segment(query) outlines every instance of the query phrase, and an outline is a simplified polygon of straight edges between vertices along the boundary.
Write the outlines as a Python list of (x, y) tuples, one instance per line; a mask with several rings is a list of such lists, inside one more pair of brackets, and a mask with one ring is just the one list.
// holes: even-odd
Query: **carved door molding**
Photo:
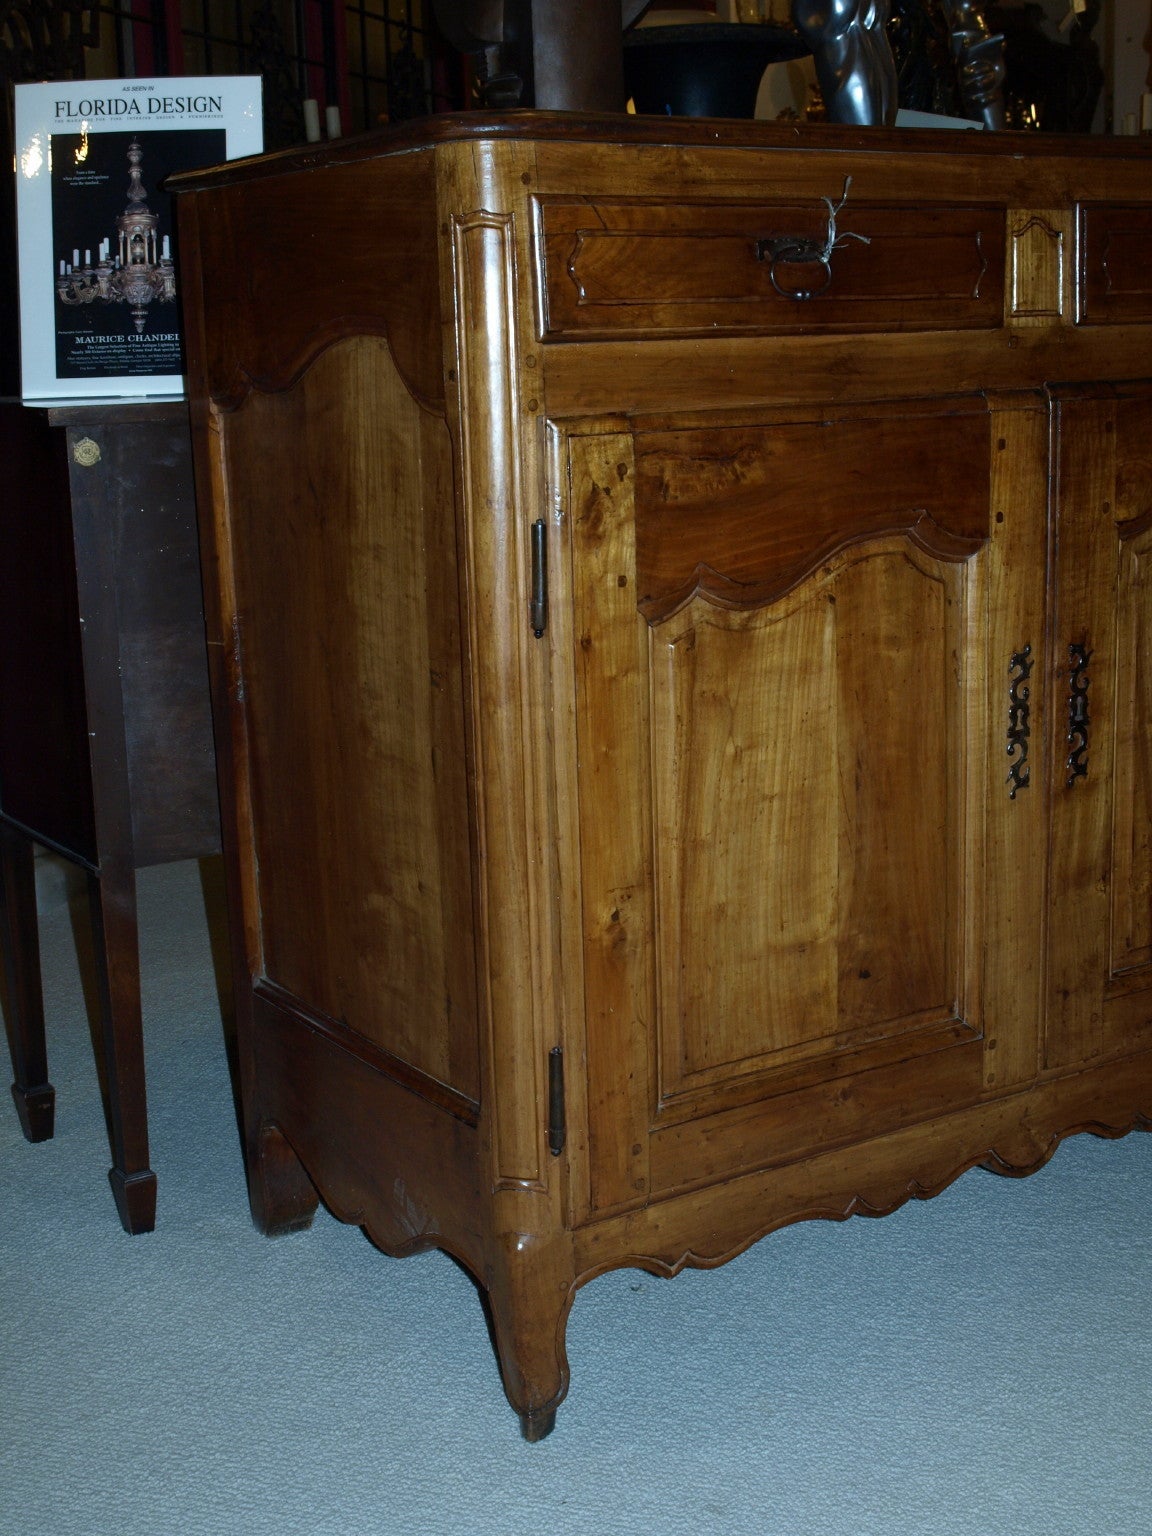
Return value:
[(760, 420), (572, 437), (569, 447), (589, 1111), (589, 1214), (764, 1164), (816, 1135), (823, 1145), (858, 1134), (861, 1126), (922, 1116), (940, 1096), (976, 1096), (981, 1085), (982, 825), (978, 801), (987, 773), (984, 583), (990, 532), (990, 418), (983, 403), (842, 410), (833, 421)]

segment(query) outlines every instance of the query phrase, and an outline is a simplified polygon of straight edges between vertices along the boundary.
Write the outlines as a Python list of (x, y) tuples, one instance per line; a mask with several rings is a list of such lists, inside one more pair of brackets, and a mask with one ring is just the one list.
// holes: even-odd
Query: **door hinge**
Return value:
[(530, 623), (534, 636), (539, 639), (543, 636), (547, 623), (547, 564), (546, 525), (543, 519), (538, 519), (531, 525), (531, 576)]
[(566, 1122), (564, 1084), (564, 1063), (562, 1047), (556, 1046), (549, 1051), (548, 1074), (548, 1142), (549, 1150), (553, 1156), (559, 1156), (564, 1149), (566, 1138)]

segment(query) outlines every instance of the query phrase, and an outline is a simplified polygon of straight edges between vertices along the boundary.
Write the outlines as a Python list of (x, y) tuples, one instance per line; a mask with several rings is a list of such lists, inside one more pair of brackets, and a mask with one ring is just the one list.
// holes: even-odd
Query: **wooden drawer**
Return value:
[(663, 335), (949, 330), (998, 327), (1003, 319), (1005, 216), (1003, 208), (980, 204), (932, 207), (850, 201), (837, 217), (836, 244), (826, 264), (771, 257), (771, 243), (794, 237), (819, 251), (826, 245), (830, 212), (821, 198), (803, 202), (652, 202), (539, 198), (535, 206), (542, 340), (585, 340)]
[(1146, 205), (1129, 205), (1081, 203), (1078, 210), (1080, 260), (1078, 322), (1084, 324), (1120, 324), (1152, 320), (1152, 267), (1149, 256), (1152, 233), (1152, 210)]

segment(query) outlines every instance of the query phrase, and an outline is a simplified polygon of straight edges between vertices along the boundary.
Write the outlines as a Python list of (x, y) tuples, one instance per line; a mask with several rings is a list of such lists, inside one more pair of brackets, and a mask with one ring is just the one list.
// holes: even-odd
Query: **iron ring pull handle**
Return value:
[[(830, 253), (825, 247), (825, 242), (798, 236), (781, 236), (756, 241), (756, 259), (769, 263), (769, 276), (774, 290), (783, 298), (804, 301), (818, 296), (827, 290), (832, 280)], [(823, 280), (818, 280), (817, 271), (812, 272), (812, 281), (803, 286), (782, 286), (777, 275), (777, 267), (817, 269)]]
[[(827, 291), (832, 281), (831, 259), (833, 251), (852, 239), (869, 245), (869, 238), (852, 232), (837, 234), (837, 218), (847, 199), (852, 177), (845, 178), (841, 199), (835, 203), (828, 197), (822, 199), (827, 209), (827, 226), (822, 238), (793, 234), (776, 235), (757, 240), (755, 244), (755, 259), (769, 264), (769, 275), (773, 288), (781, 297), (796, 301), (805, 301), (818, 297)], [(800, 286), (782, 285), (777, 274), (791, 269), (811, 269), (812, 280)]]

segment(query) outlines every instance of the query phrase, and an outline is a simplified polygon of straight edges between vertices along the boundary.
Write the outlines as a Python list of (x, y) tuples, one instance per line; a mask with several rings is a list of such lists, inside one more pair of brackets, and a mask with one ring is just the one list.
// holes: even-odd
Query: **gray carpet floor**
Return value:
[(311, 1232), (269, 1242), (250, 1225), (199, 867), (186, 863), (141, 875), (141, 938), (153, 1146), (161, 1196), (156, 1233), (131, 1239), (120, 1231), (105, 1178), (108, 1158), (73, 922), (63, 901), (44, 914), (42, 938), (52, 1077), (58, 1092), (56, 1139), (28, 1146), (10, 1109), (0, 1105), (0, 1533), (4, 1536), (452, 1536), (631, 1536), (635, 1533), (735, 1536), (1143, 1536), (1152, 1525), (1151, 1137), (1075, 1138), (1030, 1180), (969, 1173), (938, 1198), (879, 1220), (804, 1224), (775, 1234), (721, 1270), (663, 1281), (629, 1270), (601, 1278), (579, 1294), (568, 1326), (573, 1387), (550, 1440), (527, 1446), (505, 1401), (474, 1285), (441, 1254), (391, 1261), (321, 1210)]

